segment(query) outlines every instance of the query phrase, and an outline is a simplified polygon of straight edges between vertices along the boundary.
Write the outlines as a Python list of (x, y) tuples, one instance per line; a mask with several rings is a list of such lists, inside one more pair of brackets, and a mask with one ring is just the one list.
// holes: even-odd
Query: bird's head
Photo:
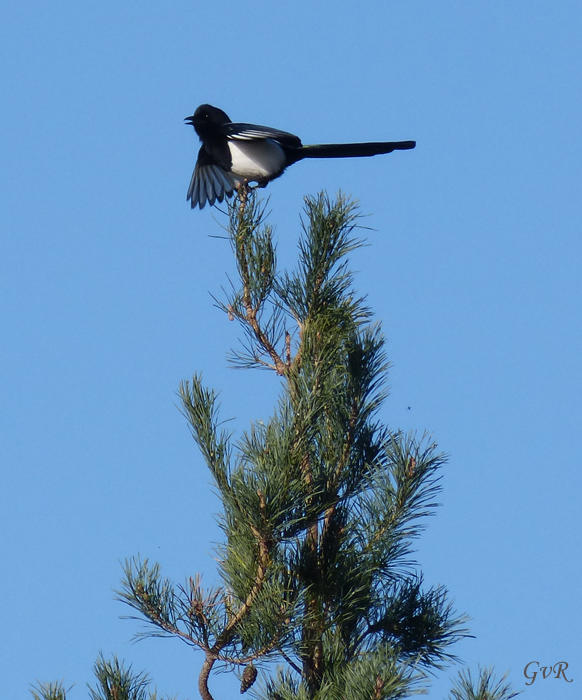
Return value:
[(186, 123), (193, 126), (199, 135), (203, 135), (205, 131), (212, 130), (213, 126), (222, 125), (231, 121), (227, 114), (220, 109), (208, 104), (203, 104), (198, 107), (192, 115), (185, 118)]

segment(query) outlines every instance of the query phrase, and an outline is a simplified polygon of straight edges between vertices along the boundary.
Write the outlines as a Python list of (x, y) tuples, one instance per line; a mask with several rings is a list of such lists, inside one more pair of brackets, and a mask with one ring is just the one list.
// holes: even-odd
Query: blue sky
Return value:
[[(201, 657), (173, 640), (129, 641), (140, 625), (118, 619), (127, 612), (114, 598), (123, 558), (139, 553), (161, 563), (164, 573), (178, 581), (197, 571), (215, 581), (216, 501), (205, 469), (177, 407), (177, 384), (200, 369), (221, 395), (223, 410), (239, 429), (269, 414), (279, 385), (269, 374), (229, 370), (224, 356), (236, 340), (236, 329), (214, 308), (208, 292), (218, 292), (232, 268), (229, 246), (216, 238), (224, 219), (215, 210), (190, 211), (184, 199), (198, 145), (182, 119), (203, 101), (222, 107), (234, 120), (269, 124), (299, 134), (304, 142), (417, 139), (417, 150), (370, 159), (299, 163), (268, 188), (281, 265), (292, 265), (303, 194), (341, 189), (360, 201), (371, 245), (353, 256), (358, 285), (384, 325), (392, 368), (384, 418), (391, 426), (430, 432), (450, 457), (443, 481), (442, 507), (419, 544), (418, 559), (429, 582), (446, 584), (458, 608), (470, 614), (475, 637), (455, 649), (469, 666), (495, 664), (529, 700), (578, 697), (582, 679), (580, 579), (581, 282), (582, 10), (575, 0), (496, 3), (349, 2), (239, 3), (52, 3), (6, 1), (0, 22), (2, 167), (0, 171), (1, 392), (0, 429), (3, 637), (0, 668), (4, 698), (25, 698), (29, 682), (60, 678), (75, 686), (70, 698), (83, 698), (97, 652), (115, 653), (149, 672), (162, 692), (192, 699)], [(525, 688), (522, 668), (530, 661), (569, 661), (574, 683), (548, 679)], [(212, 681), (218, 699), (238, 694), (237, 685), (224, 675)], [(452, 671), (437, 676), (429, 698), (444, 698)]]

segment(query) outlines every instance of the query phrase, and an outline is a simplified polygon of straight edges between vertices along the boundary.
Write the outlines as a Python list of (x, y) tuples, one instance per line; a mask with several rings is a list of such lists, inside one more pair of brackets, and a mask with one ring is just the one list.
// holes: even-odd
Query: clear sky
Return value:
[[(450, 456), (443, 480), (442, 507), (419, 543), (418, 557), (428, 583), (444, 583), (476, 636), (455, 648), (469, 666), (493, 664), (530, 700), (579, 698), (582, 686), (580, 577), (581, 397), (582, 9), (578, 0), (491, 2), (267, 2), (237, 3), (49, 2), (5, 0), (0, 23), (0, 71), (2, 80), (0, 198), (1, 430), (2, 698), (24, 698), (31, 681), (63, 678), (82, 699), (97, 652), (115, 653), (150, 673), (162, 692), (192, 699), (201, 656), (174, 640), (130, 641), (140, 624), (118, 618), (129, 611), (113, 599), (124, 558), (139, 553), (161, 563), (164, 573), (178, 582), (200, 570), (208, 583), (216, 579), (212, 545), (220, 536), (214, 516), (218, 508), (207, 473), (177, 406), (177, 384), (199, 369), (221, 394), (223, 410), (238, 430), (270, 413), (279, 384), (270, 374), (229, 370), (225, 357), (237, 332), (211, 303), (232, 268), (229, 245), (216, 237), (224, 220), (215, 210), (191, 211), (184, 200), (198, 144), (182, 119), (203, 101), (222, 107), (233, 120), (269, 124), (298, 134), (305, 142), (417, 139), (417, 150), (370, 159), (301, 162), (268, 187), (282, 265), (292, 265), (303, 194), (342, 189), (361, 202), (371, 245), (354, 255), (358, 289), (367, 294), (388, 338), (391, 395), (382, 415), (393, 428), (428, 430)], [(546, 678), (526, 689), (521, 669), (531, 661), (568, 661), (574, 682)], [(212, 681), (217, 698), (238, 697), (238, 685), (223, 675)], [(452, 671), (437, 675), (430, 698), (444, 698)]]

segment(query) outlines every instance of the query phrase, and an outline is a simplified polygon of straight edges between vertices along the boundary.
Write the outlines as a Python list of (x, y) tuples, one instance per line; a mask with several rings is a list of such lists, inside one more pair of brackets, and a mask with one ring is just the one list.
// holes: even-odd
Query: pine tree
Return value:
[[(444, 586), (427, 587), (412, 555), (414, 541), (436, 506), (443, 455), (429, 437), (406, 434), (385, 426), (381, 418), (387, 368), (383, 336), (363, 298), (356, 293), (347, 256), (360, 245), (357, 206), (341, 195), (333, 202), (324, 194), (306, 199), (297, 267), (293, 272), (278, 271), (271, 227), (265, 223), (265, 210), (251, 191), (243, 191), (229, 209), (229, 234), (239, 278), (217, 303), (228, 318), (239, 323), (244, 340), (230, 358), (234, 366), (270, 370), (282, 387), (279, 400), (269, 421), (252, 423), (237, 439), (222, 427), (217, 396), (198, 373), (179, 387), (182, 406), (194, 439), (210, 471), (222, 504), (220, 523), (225, 537), (218, 553), (221, 587), (204, 587), (198, 574), (177, 585), (162, 577), (159, 564), (136, 558), (126, 561), (119, 597), (151, 625), (151, 635), (175, 637), (203, 652), (197, 687), (202, 700), (212, 700), (208, 682), (212, 671), (221, 667), (239, 673), (242, 692), (267, 700), (371, 700), (405, 698), (427, 686), (427, 674), (455, 659), (451, 646), (466, 634), (465, 617), (455, 612)], [(124, 669), (101, 659), (96, 672), (100, 685), (91, 697), (145, 699), (148, 677), (138, 674), (126, 676), (127, 694), (112, 695), (110, 688), (120, 688)], [(470, 675), (455, 692), (483, 700), (490, 696), (469, 695)]]
[(230, 358), (237, 366), (268, 369), (283, 380), (279, 404), (268, 423), (255, 423), (236, 441), (221, 428), (216, 392), (206, 387), (199, 375), (181, 385), (180, 396), (193, 436), (211, 472), (222, 502), (224, 541), (219, 553), (222, 588), (204, 590), (197, 576), (178, 588), (160, 577), (159, 567), (137, 559), (127, 563), (121, 598), (164, 634), (175, 636), (202, 650), (205, 658), (199, 678), (200, 697), (209, 700), (208, 676), (216, 664), (242, 668), (277, 661), (283, 664), (255, 695), (264, 698), (402, 698), (420, 684), (424, 669), (436, 668), (452, 658), (451, 644), (465, 633), (443, 587), (425, 588), (408, 555), (423, 518), (434, 510), (443, 456), (429, 439), (420, 439), (386, 428), (377, 416), (385, 395), (386, 362), (383, 337), (362, 297), (355, 292), (346, 256), (358, 246), (356, 206), (342, 196), (332, 203), (325, 195), (307, 199), (297, 269), (290, 273), (278, 273), (271, 229), (264, 221), (265, 212), (252, 193), (230, 207), (230, 234), (240, 282), (218, 304), (229, 318), (238, 320), (244, 336), (242, 347)]

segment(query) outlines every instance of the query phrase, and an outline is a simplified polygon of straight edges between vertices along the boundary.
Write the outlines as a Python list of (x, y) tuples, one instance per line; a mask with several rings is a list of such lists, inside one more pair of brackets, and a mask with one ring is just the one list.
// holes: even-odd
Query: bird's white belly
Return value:
[(228, 145), (231, 153), (232, 165), (231, 169), (234, 174), (249, 181), (259, 181), (273, 178), (282, 172), (286, 161), (284, 152), (280, 145), (272, 140), (267, 139), (259, 141), (229, 140)]

